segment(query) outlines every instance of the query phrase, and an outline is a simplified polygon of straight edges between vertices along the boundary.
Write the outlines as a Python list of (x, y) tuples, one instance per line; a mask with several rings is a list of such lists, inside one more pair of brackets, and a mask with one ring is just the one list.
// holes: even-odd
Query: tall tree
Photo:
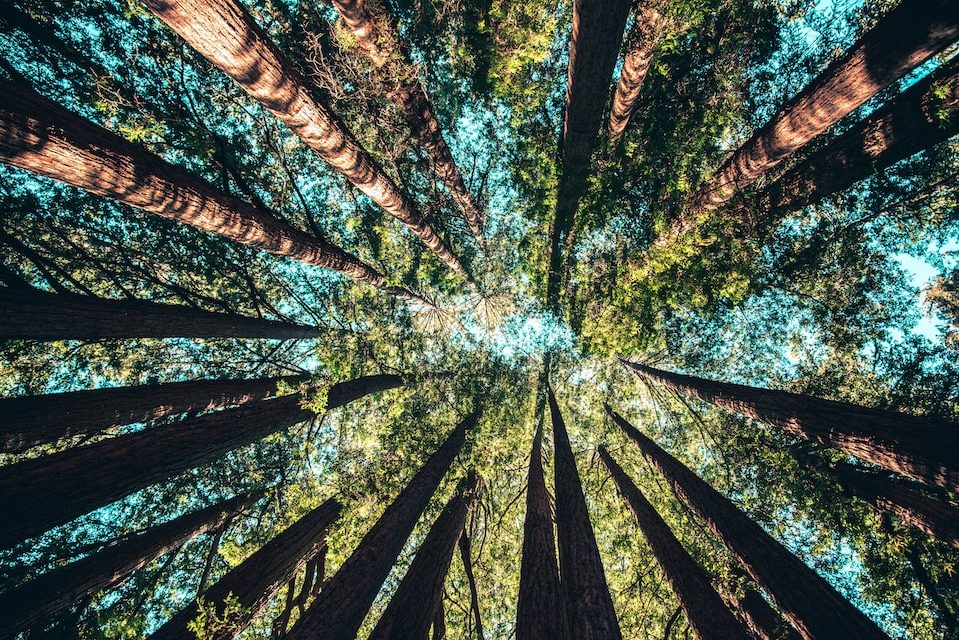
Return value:
[(0, 637), (12, 638), (47, 616), (57, 613), (96, 592), (119, 584), (132, 572), (196, 536), (223, 525), (227, 519), (259, 499), (263, 492), (253, 492), (183, 515), (163, 524), (155, 526), (142, 533), (114, 544), (81, 559), (48, 572), (12, 590), (0, 594)]
[(663, 18), (659, 2), (636, 2), (633, 25), (627, 39), (627, 48), (625, 53), (618, 83), (611, 103), (608, 127), (608, 135), (611, 142), (615, 143), (622, 137), (635, 111), (644, 81), (651, 64), (663, 24)]
[(409, 227), (414, 234), (448, 266), (470, 284), (473, 280), (463, 265), (420, 212), (412, 198), (402, 191), (355, 139), (333, 112), (310, 91), (309, 86), (291, 61), (287, 59), (241, 4), (233, 0), (143, 0), (146, 6), (197, 51), (234, 80), (245, 91), (291, 129), (304, 143), (378, 205)]
[(743, 587), (743, 596), (739, 597), (733, 593), (724, 590), (719, 593), (730, 607), (737, 611), (752, 635), (758, 640), (800, 640), (800, 636), (767, 601), (761, 594), (756, 586), (748, 576), (740, 570), (733, 571), (746, 583)]
[[(176, 474), (214, 461), (224, 454), (315, 416), (313, 412), (301, 406), (301, 398), (297, 393), (248, 403), (238, 407), (208, 414), (169, 425), (115, 437), (38, 458), (30, 459), (0, 468), (0, 501), (4, 505), (6, 516), (0, 524), (0, 548), (8, 547), (148, 486), (168, 479)], [(396, 376), (364, 376), (335, 385), (328, 392), (327, 408), (335, 408), (364, 395), (400, 386), (403, 382)]]
[(363, 538), (352, 554), (331, 578), (314, 602), (294, 625), (288, 636), (291, 640), (317, 637), (354, 638), (362, 622), (421, 514), (464, 443), (467, 432), (474, 427), (479, 413), (475, 411), (460, 422), (443, 444), (427, 461), (384, 512)]
[(618, 639), (622, 637), (605, 576), (604, 569), (590, 521), (588, 509), (564, 422), (552, 390), (548, 386), (547, 393), (553, 429), (557, 535), (561, 583), (569, 616), (571, 637), (586, 639)]
[[(318, 555), (326, 545), (326, 533), (340, 515), (341, 504), (333, 499), (328, 499), (284, 530), (231, 570), (200, 595), (204, 608), (214, 612), (212, 618), (223, 623), (202, 632), (200, 636), (209, 640), (230, 640), (260, 614), (280, 589), (292, 579), (303, 565)], [(172, 617), (150, 636), (151, 640), (194, 640), (198, 634), (188, 628), (189, 623), (197, 618), (199, 611), (199, 601), (195, 600)]]
[(790, 433), (842, 451), (863, 460), (902, 475), (953, 491), (959, 489), (959, 425), (937, 418), (915, 416), (778, 390), (763, 389), (663, 371), (641, 364), (625, 362), (638, 375), (662, 384), (673, 390), (737, 413), (778, 427)]
[(707, 574), (683, 547), (667, 524), (621, 467), (612, 458), (606, 449), (601, 447), (599, 451), (600, 456), (610, 473), (620, 493), (626, 500), (668, 582), (676, 595), (694, 632), (702, 640), (729, 640), (739, 638), (747, 640), (749, 636), (724, 603), (713, 587)]
[(306, 374), (273, 378), (202, 380), (108, 388), (29, 396), (0, 398), (0, 450), (7, 452), (20, 452), (34, 446), (55, 442), (64, 438), (92, 434), (118, 426), (148, 421), (176, 414), (214, 410), (275, 396), (282, 385), (294, 387), (310, 379)]
[(607, 407), (609, 415), (626, 436), (636, 443), (647, 460), (662, 473), (673, 490), (709, 527), (743, 565), (751, 577), (763, 588), (803, 637), (809, 640), (824, 638), (889, 639), (878, 627), (827, 582), (783, 546), (725, 497), (706, 483), (684, 465)]
[(370, 640), (404, 640), (408, 638), (427, 638), (437, 609), (439, 608), (449, 567), (458, 542), (463, 533), (469, 511), (473, 508), (482, 488), (481, 480), (473, 471), (460, 484), (460, 485), (430, 529), (383, 614), (370, 635)]

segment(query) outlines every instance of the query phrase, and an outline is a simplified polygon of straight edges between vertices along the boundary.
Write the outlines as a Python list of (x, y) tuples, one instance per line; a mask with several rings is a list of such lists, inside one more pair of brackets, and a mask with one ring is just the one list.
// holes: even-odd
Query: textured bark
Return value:
[(751, 136), (698, 192), (692, 206), (695, 213), (717, 209), (736, 193), (857, 108), (881, 90), (953, 43), (959, 36), (959, 5), (953, 0), (905, 0), (884, 16), (877, 25), (868, 31), (844, 54), (829, 66), (801, 92), (791, 100), (765, 125)]
[(666, 523), (620, 466), (614, 461), (605, 448), (600, 448), (599, 455), (610, 472), (619, 491), (628, 504), (670, 586), (676, 595), (694, 632), (701, 640), (748, 640), (749, 636), (724, 603), (713, 587), (707, 574), (687, 552)]
[(203, 412), (267, 398), (276, 394), (279, 383), (294, 387), (310, 378), (306, 374), (276, 378), (261, 378), (245, 380), (195, 380), (180, 382), (87, 390), (43, 395), (0, 398), (0, 450), (7, 452), (20, 452), (34, 446), (55, 442), (64, 438), (93, 434), (111, 428), (189, 412)]
[(527, 482), (526, 506), (516, 626), (516, 640), (565, 640), (569, 638), (567, 612), (560, 582), (556, 556), (552, 511), (544, 474), (542, 456), (542, 421), (537, 427), (532, 444)]
[(469, 227), (477, 242), (482, 243), (484, 216), (466, 186), (444, 137), (425, 88), (415, 74), (415, 68), (397, 32), (394, 18), (388, 14), (386, 8), (375, 2), (368, 3), (363, 0), (333, 0), (334, 5), (353, 34), (359, 47), (379, 71), (382, 78), (392, 86), (388, 97), (400, 110), (416, 138), (427, 152), (440, 179), (464, 214)]
[(475, 504), (482, 487), (481, 481), (474, 473), (470, 473), (447, 504), (417, 551), (404, 577), (399, 584), (386, 609), (370, 635), (368, 640), (402, 640), (427, 638), (437, 610), (440, 605), (448, 572), (456, 546), (463, 532), (468, 514)]
[(762, 421), (820, 444), (837, 448), (850, 455), (897, 473), (952, 491), (959, 490), (959, 425), (939, 419), (915, 416), (788, 392), (745, 386), (667, 372), (634, 363), (625, 363), (638, 374), (674, 390), (745, 416)]
[(227, 518), (259, 499), (261, 492), (243, 495), (179, 517), (71, 563), (52, 570), (0, 596), (0, 637), (10, 638), (46, 617), (59, 612), (87, 596), (120, 583), (131, 573), (191, 539), (224, 523)]
[[(339, 516), (342, 506), (335, 500), (329, 499), (270, 540), (240, 564), (232, 569), (201, 595), (205, 607), (215, 607), (217, 618), (224, 619), (226, 598), (232, 595), (241, 607), (228, 619), (228, 624), (216, 629), (209, 629), (203, 637), (209, 640), (230, 640), (260, 614), (279, 590), (296, 575), (297, 571), (309, 560), (316, 557), (326, 545), (326, 532)], [(150, 636), (151, 640), (195, 640), (196, 634), (188, 629), (187, 625), (198, 616), (198, 601), (194, 601), (177, 613)]]
[(572, 244), (576, 210), (587, 183), (590, 159), (597, 140), (609, 94), (609, 86), (622, 41), (630, 0), (575, 0), (573, 4), (572, 35), (568, 64), (566, 101), (561, 146), (561, 169), (554, 217), (550, 234), (550, 253), (547, 280), (547, 306), (555, 311), (558, 307), (564, 272), (565, 254)]
[(470, 283), (472, 279), (458, 259), (419, 212), (411, 198), (400, 190), (325, 104), (312, 94), (302, 76), (240, 4), (234, 0), (144, 0), (144, 4), (193, 48), (228, 75), (244, 90), (293, 131), (304, 143), (378, 205), (409, 227), (417, 237), (454, 271)]
[(636, 5), (634, 21), (628, 40), (628, 47), (624, 58), (619, 80), (610, 109), (610, 118), (608, 126), (608, 133), (611, 143), (618, 141), (628, 126), (636, 107), (642, 87), (653, 58), (663, 20), (663, 16), (654, 4), (640, 2)]
[[(0, 468), (0, 504), (4, 505), (5, 518), (0, 521), (0, 548), (6, 548), (153, 484), (164, 481), (176, 474), (214, 461), (227, 452), (252, 443), (270, 434), (311, 418), (314, 413), (299, 406), (301, 401), (298, 393), (271, 399), (261, 400), (168, 425), (108, 439)], [(338, 406), (336, 398), (350, 398), (398, 386), (391, 376), (368, 376), (334, 386), (329, 392), (328, 409)]]
[(273, 254), (297, 260), (311, 265), (329, 268), (403, 298), (420, 299), (408, 290), (387, 285), (383, 275), (350, 254), (321, 239), (309, 236), (267, 213), (216, 189), (182, 169), (98, 126), (29, 90), (0, 78), (0, 161), (22, 168), (85, 190)]
[(553, 429), (557, 535), (560, 577), (568, 613), (571, 638), (586, 640), (621, 639), (621, 633), (606, 580), (603, 566), (591, 524), (587, 506), (564, 422), (552, 391), (549, 387), (547, 391)]
[(833, 638), (866, 639), (889, 639), (878, 627), (840, 594), (826, 581), (778, 542), (730, 501), (608, 407), (607, 411), (619, 428), (636, 443), (648, 461), (661, 472), (673, 490), (694, 512), (698, 514), (745, 568), (751, 577), (763, 588), (802, 636), (808, 640)]
[(474, 412), (461, 421), (443, 444), (427, 461), (367, 533), (352, 554), (329, 580), (314, 602), (294, 625), (287, 636), (291, 640), (321, 637), (339, 640), (353, 639), (375, 598), (424, 509), (464, 443), (466, 434), (476, 423), (478, 413)]

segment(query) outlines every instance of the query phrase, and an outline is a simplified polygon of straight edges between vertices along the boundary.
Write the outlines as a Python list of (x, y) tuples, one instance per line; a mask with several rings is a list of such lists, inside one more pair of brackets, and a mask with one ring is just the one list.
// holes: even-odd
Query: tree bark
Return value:
[(554, 479), (556, 495), (556, 518), (560, 576), (569, 618), (571, 637), (586, 640), (621, 639), (621, 633), (606, 580), (603, 566), (591, 524), (587, 506), (564, 422), (552, 391), (548, 386), (547, 391), (553, 429), (554, 449)]
[(941, 419), (915, 416), (788, 392), (751, 387), (661, 371), (641, 364), (625, 363), (638, 374), (674, 390), (745, 416), (762, 421), (822, 445), (837, 448), (848, 454), (896, 473), (914, 478), (922, 482), (952, 491), (959, 491), (959, 426)]
[(724, 592), (720, 594), (730, 607), (738, 611), (753, 637), (759, 640), (800, 640), (800, 636), (766, 600), (753, 585), (752, 580), (743, 574), (749, 582), (745, 588), (744, 594), (740, 599), (733, 594)]
[(803, 638), (810, 640), (832, 638), (879, 639), (888, 640), (888, 636), (822, 578), (771, 536), (726, 498), (617, 414), (607, 407), (609, 415), (626, 436), (636, 443), (647, 460), (661, 472), (673, 490), (694, 512), (698, 514), (745, 568), (749, 574), (770, 596)]
[(728, 640), (737, 639), (748, 640), (749, 636), (724, 603), (713, 587), (707, 574), (687, 552), (666, 523), (625, 472), (612, 458), (606, 449), (601, 447), (598, 454), (610, 472), (619, 492), (623, 496), (646, 539), (670, 586), (676, 595), (694, 632), (702, 640)]
[(98, 126), (29, 90), (0, 78), (0, 161), (129, 205), (276, 255), (331, 269), (402, 298), (424, 301), (406, 289), (388, 285), (383, 275), (354, 256), (323, 240), (308, 235), (267, 213), (216, 189), (182, 169)]
[[(0, 548), (7, 548), (81, 515), (187, 470), (213, 462), (225, 453), (257, 441), (270, 434), (311, 418), (314, 413), (300, 406), (301, 398), (297, 393), (276, 398), (261, 400), (168, 425), (108, 439), (0, 468), (0, 504), (4, 505), (5, 518), (0, 521)], [(399, 386), (394, 376), (369, 376), (336, 385), (330, 390), (327, 408), (339, 406), (337, 398), (350, 398)]]
[[(203, 637), (209, 640), (230, 640), (262, 612), (276, 594), (297, 572), (306, 562), (317, 555), (326, 544), (326, 533), (339, 516), (342, 507), (335, 499), (329, 499), (305, 515), (261, 547), (252, 555), (228, 572), (201, 595), (205, 608), (214, 608), (218, 619), (226, 619), (227, 623), (221, 627), (207, 630)], [(198, 602), (195, 600), (172, 617), (150, 636), (150, 640), (195, 640), (196, 634), (186, 627), (199, 613)], [(241, 606), (227, 613), (226, 603), (229, 595)]]
[(392, 597), (386, 609), (370, 635), (369, 640), (400, 640), (428, 638), (435, 612), (440, 604), (449, 567), (458, 542), (463, 532), (468, 514), (474, 505), (482, 488), (482, 482), (472, 471), (463, 481), (431, 528)]
[(32, 447), (75, 436), (93, 434), (119, 426), (149, 421), (188, 412), (204, 412), (263, 399), (277, 394), (279, 384), (294, 387), (309, 380), (308, 375), (292, 375), (276, 378), (261, 378), (245, 380), (193, 380), (181, 382), (86, 390), (42, 395), (0, 398), (0, 451), (18, 453)]
[(352, 554), (329, 580), (315, 600), (289, 632), (288, 639), (293, 640), (320, 637), (338, 639), (354, 638), (375, 598), (424, 509), (464, 443), (466, 434), (476, 423), (479, 412), (474, 412), (461, 421), (443, 444), (427, 461), (367, 533)]
[(644, 3), (636, 3), (634, 22), (628, 40), (628, 48), (624, 58), (619, 80), (610, 109), (610, 119), (608, 125), (608, 133), (611, 143), (615, 144), (622, 136), (629, 124), (636, 107), (644, 81), (651, 64), (660, 33), (663, 17), (657, 6)]
[(468, 282), (472, 282), (471, 276), (432, 227), (419, 212), (413, 200), (400, 190), (325, 104), (311, 93), (303, 77), (241, 5), (234, 0), (143, 0), (146, 7), (178, 34), (193, 48), (228, 75), (243, 89), (295, 133), (301, 140), (374, 202), (402, 222), (449, 267)]
[(116, 585), (133, 572), (189, 540), (221, 525), (226, 519), (259, 499), (263, 493), (255, 491), (179, 517), (71, 563), (55, 569), (0, 595), (0, 637), (13, 638), (45, 617), (59, 612), (87, 596)]

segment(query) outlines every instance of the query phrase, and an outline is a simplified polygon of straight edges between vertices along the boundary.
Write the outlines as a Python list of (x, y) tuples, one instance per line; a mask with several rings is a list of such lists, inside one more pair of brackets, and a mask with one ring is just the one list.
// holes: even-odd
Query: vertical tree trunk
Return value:
[[(4, 505), (4, 517), (0, 522), (0, 548), (7, 548), (92, 510), (106, 505), (153, 484), (164, 481), (179, 473), (214, 461), (224, 454), (312, 417), (313, 412), (301, 407), (298, 393), (275, 398), (256, 401), (231, 409), (215, 412), (169, 425), (111, 438), (0, 468), (0, 504)], [(394, 387), (401, 384), (380, 376), (369, 376), (334, 386), (329, 392), (328, 409), (338, 406), (334, 400)]]
[(680, 392), (739, 414), (771, 424), (793, 434), (823, 445), (837, 448), (848, 454), (889, 470), (953, 492), (959, 489), (959, 426), (940, 419), (915, 416), (788, 392), (751, 387), (667, 372), (634, 363), (625, 363), (638, 374)]
[(468, 534), (465, 530), (459, 541), (459, 547), (464, 570), (470, 590), (470, 607), (475, 623), (475, 634), (477, 640), (485, 640), (484, 636), (481, 613), (479, 605), (479, 598), (478, 589), (474, 575), (471, 553), (471, 547)]
[(424, 509), (464, 443), (466, 434), (476, 424), (478, 413), (474, 412), (461, 421), (443, 444), (427, 461), (367, 533), (352, 554), (327, 583), (316, 599), (290, 631), (287, 637), (293, 640), (319, 637), (341, 639), (354, 638), (376, 596)]
[(404, 288), (388, 286), (383, 275), (350, 254), (321, 239), (309, 236), (263, 211), (220, 191), (176, 166), (32, 92), (0, 78), (0, 161), (167, 218), (181, 222), (245, 245), (312, 265), (329, 268), (403, 298), (422, 300)]
[(472, 471), (463, 481), (431, 528), (392, 597), (386, 609), (370, 635), (368, 640), (399, 640), (427, 638), (434, 619), (434, 613), (439, 607), (452, 557), (465, 526), (467, 516), (475, 503), (482, 488), (481, 480)]
[(325, 104), (312, 95), (301, 75), (241, 5), (234, 0), (144, 0), (144, 4), (193, 48), (228, 75), (243, 89), (293, 131), (304, 143), (378, 205), (405, 224), (448, 266), (468, 282), (472, 282), (470, 275), (436, 232), (418, 211), (412, 199), (400, 190)]
[(0, 398), (0, 450), (7, 452), (21, 452), (31, 447), (74, 436), (92, 434), (111, 428), (188, 412), (203, 412), (276, 396), (279, 385), (295, 386), (310, 379), (308, 375), (293, 375), (276, 378), (261, 378), (245, 380), (194, 380), (181, 382), (98, 389), (41, 395)]
[[(217, 619), (226, 620), (226, 624), (216, 629), (208, 629), (203, 637), (209, 640), (230, 640), (260, 614), (283, 585), (287, 583), (308, 560), (316, 557), (326, 543), (326, 532), (339, 516), (342, 507), (335, 499), (329, 499), (305, 515), (265, 544), (240, 564), (229, 571), (201, 595), (205, 608), (215, 608)], [(150, 636), (151, 640), (194, 640), (198, 636), (186, 626), (199, 615), (198, 602), (194, 601), (178, 612)], [(226, 602), (229, 595), (240, 605), (227, 613)]]
[(259, 499), (263, 492), (254, 492), (237, 497), (200, 510), (185, 514), (74, 562), (55, 569), (0, 595), (0, 637), (12, 638), (43, 618), (61, 611), (85, 597), (118, 584), (132, 572), (200, 534), (220, 526), (226, 519)]
[(746, 569), (749, 574), (769, 595), (803, 637), (809, 640), (828, 638), (873, 639), (888, 640), (888, 636), (822, 578), (772, 537), (732, 503), (608, 407), (607, 412), (625, 435), (635, 442), (649, 462), (661, 472), (673, 490), (693, 511), (699, 515)]
[(623, 470), (611, 457), (606, 449), (601, 447), (599, 451), (600, 456), (610, 473), (621, 495), (625, 498), (633, 515), (646, 538), (656, 559), (663, 571), (667, 581), (676, 595), (694, 632), (702, 640), (748, 640), (749, 636), (724, 603), (713, 587), (707, 574), (687, 552), (666, 523)]
[(634, 23), (628, 38), (628, 46), (611, 106), (608, 133), (611, 142), (616, 143), (624, 133), (636, 108), (641, 89), (651, 64), (664, 18), (655, 4), (637, 3), (635, 11)]
[(547, 388), (554, 438), (554, 471), (555, 477), (557, 536), (561, 582), (569, 618), (571, 637), (584, 640), (618, 639), (622, 637), (605, 577), (604, 569), (590, 521), (589, 514), (564, 422), (552, 391)]

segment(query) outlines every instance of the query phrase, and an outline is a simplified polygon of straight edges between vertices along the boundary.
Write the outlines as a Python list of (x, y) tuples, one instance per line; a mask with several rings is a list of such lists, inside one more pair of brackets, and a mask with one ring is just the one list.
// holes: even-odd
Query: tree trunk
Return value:
[(731, 593), (721, 592), (721, 595), (728, 605), (738, 612), (744, 621), (753, 637), (759, 640), (800, 640), (800, 636), (765, 599), (754, 586), (751, 579), (743, 572), (743, 576), (748, 582), (744, 590), (744, 594), (740, 599)]
[(279, 384), (295, 387), (309, 379), (308, 375), (295, 375), (276, 378), (262, 378), (246, 380), (195, 380), (180, 382), (87, 390), (41, 395), (0, 398), (0, 451), (18, 453), (32, 447), (75, 436), (92, 434), (123, 425), (146, 422), (167, 416), (191, 412), (203, 412), (263, 399), (277, 394)]
[(34, 92), (0, 78), (0, 161), (16, 166), (158, 215), (187, 224), (245, 245), (312, 265), (329, 268), (403, 298), (422, 300), (405, 289), (387, 285), (384, 276), (357, 258), (321, 239), (309, 236), (269, 214), (212, 187), (201, 179), (38, 95)]
[(569, 618), (571, 637), (584, 640), (618, 639), (622, 637), (605, 577), (604, 569), (590, 521), (589, 514), (564, 422), (552, 391), (547, 387), (548, 399), (553, 427), (557, 536), (561, 582)]
[(118, 584), (131, 573), (189, 540), (221, 525), (226, 519), (259, 499), (263, 492), (254, 492), (237, 497), (200, 510), (185, 514), (74, 562), (54, 569), (0, 596), (0, 637), (11, 638), (45, 617), (59, 612), (85, 597)]
[[(307, 561), (317, 556), (326, 543), (326, 532), (340, 515), (341, 505), (335, 499), (329, 499), (302, 517), (261, 547), (252, 555), (228, 572), (201, 595), (205, 608), (215, 608), (217, 619), (226, 619), (226, 624), (215, 629), (207, 629), (203, 637), (209, 640), (230, 640), (260, 614), (276, 594), (297, 572)], [(150, 636), (151, 640), (195, 640), (196, 634), (186, 626), (199, 615), (198, 602), (195, 600), (171, 618)], [(228, 596), (240, 605), (227, 611), (226, 603)]]
[(326, 584), (316, 599), (290, 631), (287, 637), (291, 640), (321, 637), (339, 639), (354, 638), (362, 622), (420, 516), (463, 445), (467, 431), (471, 430), (477, 421), (478, 412), (474, 412), (461, 421), (443, 444), (427, 461), (367, 533), (352, 554)]
[(666, 372), (635, 363), (625, 363), (638, 374), (672, 389), (747, 417), (762, 421), (822, 445), (837, 448), (848, 454), (889, 470), (952, 491), (959, 491), (959, 426), (941, 419), (915, 416), (788, 392), (758, 388)]
[(620, 493), (626, 500), (632, 513), (645, 537), (670, 586), (676, 595), (694, 632), (702, 640), (728, 640), (737, 639), (748, 640), (749, 636), (724, 603), (713, 587), (707, 574), (687, 552), (666, 523), (625, 472), (611, 457), (606, 449), (601, 447), (598, 453), (611, 474)]
[[(5, 518), (0, 521), (0, 548), (7, 548), (81, 515), (187, 470), (213, 462), (226, 453), (312, 417), (313, 412), (301, 407), (298, 393), (252, 402), (233, 408), (130, 434), (123, 435), (0, 468), (0, 504), (4, 505)], [(334, 386), (329, 393), (328, 408), (338, 406), (334, 398), (351, 397), (399, 386), (390, 376), (368, 376)]]
[(428, 638), (435, 612), (440, 604), (449, 567), (458, 542), (463, 532), (468, 514), (473, 507), (482, 488), (482, 483), (472, 471), (463, 481), (431, 528), (392, 597), (386, 609), (370, 635), (368, 640), (400, 640)]
[(634, 23), (628, 38), (628, 48), (624, 58), (619, 80), (610, 109), (610, 118), (608, 126), (608, 134), (611, 142), (615, 144), (624, 133), (636, 108), (641, 89), (651, 64), (660, 33), (663, 17), (658, 8), (651, 4), (637, 3), (635, 11)]
[(395, 21), (386, 8), (375, 2), (369, 4), (363, 0), (334, 0), (333, 3), (356, 39), (358, 45), (379, 71), (382, 79), (390, 84), (391, 90), (388, 97), (401, 111), (407, 124), (428, 154), (439, 177), (463, 213), (473, 235), (479, 243), (483, 243), (483, 214), (468, 190), (447, 144), (424, 87), (415, 74), (415, 68), (396, 30)]
[(244, 90), (293, 131), (301, 140), (374, 202), (406, 225), (447, 265), (468, 282), (472, 282), (469, 274), (435, 231), (419, 212), (411, 198), (400, 190), (325, 104), (312, 94), (302, 76), (240, 4), (234, 0), (144, 0), (144, 4), (193, 48), (228, 75)]
[(749, 574), (769, 595), (803, 637), (809, 640), (829, 638), (881, 639), (888, 640), (888, 636), (822, 578), (771, 536), (732, 503), (608, 407), (607, 412), (625, 435), (635, 442), (649, 462), (661, 472), (675, 493), (703, 520), (746, 569)]
[(479, 598), (478, 589), (474, 575), (471, 553), (471, 547), (468, 534), (464, 531), (459, 542), (459, 547), (464, 570), (470, 590), (470, 608), (475, 622), (476, 640), (485, 640), (479, 603)]

